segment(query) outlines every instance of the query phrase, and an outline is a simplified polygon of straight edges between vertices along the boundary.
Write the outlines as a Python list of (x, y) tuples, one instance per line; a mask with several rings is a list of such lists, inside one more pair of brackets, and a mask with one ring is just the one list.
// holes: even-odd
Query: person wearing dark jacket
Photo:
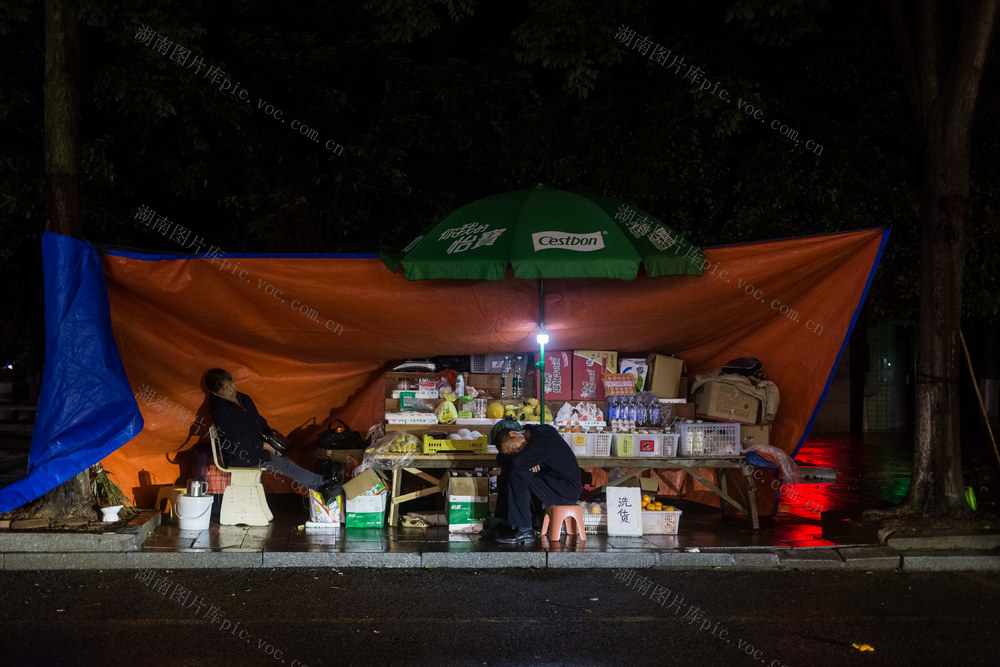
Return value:
[(574, 453), (554, 427), (547, 425), (521, 428), (516, 421), (504, 419), (496, 424), (491, 432), (491, 441), (499, 450), (497, 461), (501, 468), (501, 475), (497, 485), (497, 498), (496, 517), (505, 519), (511, 528), (496, 539), (499, 543), (514, 543), (533, 541), (535, 537), (531, 520), (531, 496), (548, 505), (576, 505), (582, 490), (581, 472)]
[(340, 493), (339, 485), (301, 467), (282, 455), (271, 445), (265, 442), (264, 434), (272, 431), (266, 421), (259, 413), (252, 399), (246, 394), (237, 391), (232, 376), (223, 369), (211, 369), (206, 373), (205, 382), (211, 393), (211, 409), (213, 421), (219, 434), (224, 466), (229, 467), (255, 467), (264, 468), (291, 479), (300, 486), (319, 491), (327, 503)]

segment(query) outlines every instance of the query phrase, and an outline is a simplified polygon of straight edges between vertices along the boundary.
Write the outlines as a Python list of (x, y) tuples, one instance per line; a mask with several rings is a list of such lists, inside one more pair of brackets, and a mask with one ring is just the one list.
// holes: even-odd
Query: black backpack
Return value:
[(724, 365), (722, 369), (722, 374), (737, 374), (762, 380), (768, 380), (767, 375), (762, 371), (763, 366), (761, 361), (755, 358), (747, 357), (743, 357), (731, 360)]
[(319, 449), (341, 450), (364, 449), (369, 445), (363, 437), (356, 431), (350, 428), (346, 423), (339, 419), (335, 419), (334, 422), (338, 422), (342, 425), (343, 429), (339, 432), (333, 427), (322, 433), (317, 436), (316, 445)]

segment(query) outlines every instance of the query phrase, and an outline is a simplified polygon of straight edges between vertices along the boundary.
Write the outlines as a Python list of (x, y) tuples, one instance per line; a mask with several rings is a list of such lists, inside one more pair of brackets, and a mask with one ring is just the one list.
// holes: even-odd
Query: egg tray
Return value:
[(487, 435), (474, 440), (448, 439), (436, 439), (425, 433), (423, 437), (422, 453), (427, 454), (433, 454), (441, 452), (469, 452), (479, 454), (483, 454), (487, 453)]

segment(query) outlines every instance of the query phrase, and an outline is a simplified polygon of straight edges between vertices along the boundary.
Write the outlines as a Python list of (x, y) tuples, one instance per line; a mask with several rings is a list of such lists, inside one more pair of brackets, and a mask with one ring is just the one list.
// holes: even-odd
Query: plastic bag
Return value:
[(365, 460), (369, 465), (384, 470), (394, 470), (411, 466), (412, 462), (420, 452), (421, 439), (408, 432), (391, 432), (386, 434), (375, 443), (365, 454)]
[(611, 486), (620, 479), (626, 477), (625, 471), (621, 468), (610, 468), (608, 471), (608, 481), (606, 486)]
[(780, 449), (771, 445), (765, 444), (755, 444), (746, 448), (743, 452), (755, 452), (762, 457), (777, 464), (780, 468), (782, 477), (786, 479), (789, 484), (797, 484), (800, 480), (800, 474), (798, 466), (795, 462), (787, 453)]

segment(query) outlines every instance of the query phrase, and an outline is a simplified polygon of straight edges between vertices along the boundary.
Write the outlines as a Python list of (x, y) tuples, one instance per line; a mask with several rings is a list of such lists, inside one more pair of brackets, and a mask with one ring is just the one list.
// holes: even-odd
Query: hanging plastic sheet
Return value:
[(45, 232), (42, 239), (45, 301), (46, 351), (41, 394), (30, 447), (27, 477), (0, 491), (0, 513), (12, 510), (44, 494), (100, 461), (130, 440), (142, 430), (143, 420), (124, 370), (112, 333), (104, 271), (96, 251), (89, 243), (73, 238)]

